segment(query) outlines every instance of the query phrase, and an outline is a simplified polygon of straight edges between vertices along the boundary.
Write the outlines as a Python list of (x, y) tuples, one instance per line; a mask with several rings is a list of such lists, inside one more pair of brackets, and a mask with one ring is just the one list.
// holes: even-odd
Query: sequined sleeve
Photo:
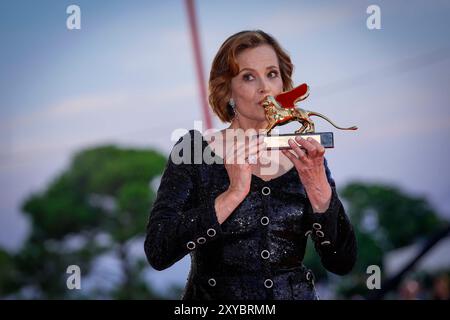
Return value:
[[(214, 204), (215, 199), (212, 198), (203, 203), (196, 201), (197, 188), (196, 165), (191, 163), (185, 163), (175, 164), (172, 157), (175, 147), (188, 142), (193, 152), (191, 131), (176, 143), (168, 160), (160, 184), (155, 201), (151, 210), (144, 247), (147, 258), (152, 267), (158, 270), (166, 269), (192, 251), (210, 241), (214, 241), (219, 238), (221, 233), (220, 226), (217, 220)], [(186, 149), (181, 148), (180, 156)]]
[(326, 175), (332, 189), (332, 195), (329, 207), (327, 211), (323, 213), (314, 213), (310, 204), (307, 213), (307, 224), (310, 230), (309, 232), (314, 242), (314, 245), (321, 258), (322, 264), (327, 270), (336, 274), (343, 275), (351, 271), (356, 261), (357, 247), (355, 235), (353, 228), (337, 193), (335, 182), (331, 175), (326, 159), (325, 162)]

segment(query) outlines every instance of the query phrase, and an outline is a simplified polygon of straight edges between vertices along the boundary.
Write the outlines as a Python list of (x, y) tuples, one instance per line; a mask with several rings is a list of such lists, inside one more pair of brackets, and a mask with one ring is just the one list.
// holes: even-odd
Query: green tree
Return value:
[(395, 187), (386, 185), (357, 183), (355, 182), (346, 186), (342, 193), (343, 197), (348, 201), (348, 212), (351, 217), (353, 222), (362, 230), (371, 234), (377, 241), (383, 250), (390, 250), (408, 245), (422, 237), (430, 236), (443, 222), (438, 216), (437, 212), (433, 209), (425, 197), (409, 195)]
[[(132, 257), (132, 245), (144, 234), (150, 208), (155, 196), (150, 183), (163, 172), (167, 157), (151, 150), (123, 149), (113, 146), (103, 146), (82, 151), (75, 155), (68, 169), (53, 180), (45, 191), (31, 195), (24, 203), (22, 209), (29, 218), (31, 225), (31, 231), (21, 250), (14, 257), (0, 251), (0, 260), (7, 262), (9, 272), (0, 268), (0, 286), (7, 284), (6, 288), (1, 294), (12, 294), (16, 297), (41, 298), (120, 298), (124, 299), (137, 298), (147, 299), (160, 297), (144, 281), (144, 270), (147, 266), (145, 259)], [(121, 271), (115, 287), (107, 289), (95, 288), (95, 284), (89, 292), (85, 290), (68, 290), (66, 284), (67, 277), (66, 270), (69, 265), (78, 265), (82, 271), (82, 279), (89, 275), (98, 257), (107, 254), (114, 255), (120, 262)], [(5, 280), (7, 274), (9, 279)]]
[(430, 236), (444, 226), (445, 222), (441, 218), (425, 197), (410, 195), (398, 188), (393, 186), (380, 184), (369, 184), (358, 182), (354, 182), (347, 185), (342, 191), (342, 195), (346, 202), (347, 211), (355, 227), (359, 250), (357, 263), (353, 272), (353, 282), (348, 283), (349, 292), (357, 293), (358, 289), (360, 294), (367, 294), (365, 283), (367, 277), (366, 270), (369, 265), (378, 265), (383, 269), (383, 260), (384, 254), (391, 250), (406, 246), (422, 240)]
[[(426, 237), (437, 231), (444, 223), (426, 199), (422, 197), (410, 195), (393, 186), (380, 184), (369, 184), (361, 182), (353, 182), (345, 186), (339, 193), (355, 230), (358, 247), (358, 258), (355, 266), (350, 274), (337, 280), (338, 295), (349, 297), (356, 294), (363, 295), (367, 294), (367, 288), (365, 282), (367, 278), (366, 270), (369, 265), (377, 265), (383, 268), (383, 258), (385, 253), (394, 249), (409, 245)], [(329, 275), (321, 265), (318, 257), (310, 244), (305, 257), (305, 264), (311, 267), (315, 272), (320, 280), (330, 279)]]

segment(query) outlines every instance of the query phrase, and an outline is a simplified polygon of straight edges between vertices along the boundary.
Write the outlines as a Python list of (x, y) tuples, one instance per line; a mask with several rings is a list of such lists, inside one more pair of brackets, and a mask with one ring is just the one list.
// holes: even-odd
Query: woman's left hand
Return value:
[[(289, 144), (294, 152), (287, 150), (282, 150), (283, 154), (287, 156), (293, 163), (297, 171), (301, 181), (305, 188), (312, 206), (314, 212), (319, 213), (323, 213), (328, 209), (331, 199), (332, 191), (327, 179), (325, 170), (324, 161), (325, 148), (318, 142), (314, 139), (310, 138), (306, 140), (300, 137), (295, 137), (296, 144), (293, 139), (289, 139)], [(304, 149), (303, 151), (298, 144), (300, 144)]]

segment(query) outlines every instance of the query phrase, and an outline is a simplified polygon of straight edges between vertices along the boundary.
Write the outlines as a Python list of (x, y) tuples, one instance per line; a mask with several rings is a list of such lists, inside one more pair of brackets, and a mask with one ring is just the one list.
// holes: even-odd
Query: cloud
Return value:
[(340, 2), (332, 5), (325, 5), (310, 7), (303, 11), (301, 7), (299, 6), (294, 9), (292, 9), (287, 5), (280, 10), (259, 19), (271, 24), (271, 33), (281, 36), (286, 37), (309, 35), (312, 33), (317, 34), (325, 30), (333, 30), (336, 26), (346, 24), (352, 16), (355, 16), (355, 10), (350, 6), (344, 5)]
[(27, 162), (40, 155), (47, 156), (53, 152), (94, 144), (103, 141), (141, 132), (151, 137), (157, 136), (157, 132), (170, 124), (188, 120), (195, 117), (199, 111), (195, 105), (197, 92), (194, 84), (185, 84), (162, 91), (136, 92), (113, 92), (94, 95), (81, 96), (67, 99), (38, 111), (25, 115), (17, 116), (12, 119), (0, 121), (0, 134), (11, 136), (8, 145), (6, 139), (0, 142), (3, 151), (0, 155), (0, 168), (8, 170), (20, 163), (22, 159)]

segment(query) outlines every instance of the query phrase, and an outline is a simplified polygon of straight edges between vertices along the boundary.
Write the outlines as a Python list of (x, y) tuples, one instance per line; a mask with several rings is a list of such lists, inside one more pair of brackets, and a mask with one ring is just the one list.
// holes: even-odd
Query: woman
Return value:
[[(209, 82), (209, 100), (212, 108), (221, 120), (230, 123), (229, 129), (204, 137), (200, 132), (192, 130), (177, 142), (168, 161), (150, 216), (145, 243), (145, 251), (149, 262), (157, 271), (167, 268), (187, 254), (191, 254), (191, 268), (183, 299), (317, 299), (312, 272), (302, 264), (308, 236), (313, 240), (324, 267), (331, 272), (342, 275), (348, 273), (355, 263), (356, 247), (354, 232), (336, 192), (335, 185), (324, 157), (324, 148), (313, 140), (296, 139), (289, 141), (292, 150), (265, 152), (264, 142), (248, 133), (257, 132), (267, 126), (262, 102), (267, 95), (275, 95), (292, 88), (292, 77), (293, 66), (290, 59), (273, 37), (259, 30), (239, 32), (227, 39), (219, 50), (213, 62)], [(243, 131), (246, 143), (235, 143), (235, 137), (244, 137), (227, 133)], [(211, 155), (214, 161), (204, 161), (207, 154)], [(178, 161), (180, 156), (187, 161)]]

